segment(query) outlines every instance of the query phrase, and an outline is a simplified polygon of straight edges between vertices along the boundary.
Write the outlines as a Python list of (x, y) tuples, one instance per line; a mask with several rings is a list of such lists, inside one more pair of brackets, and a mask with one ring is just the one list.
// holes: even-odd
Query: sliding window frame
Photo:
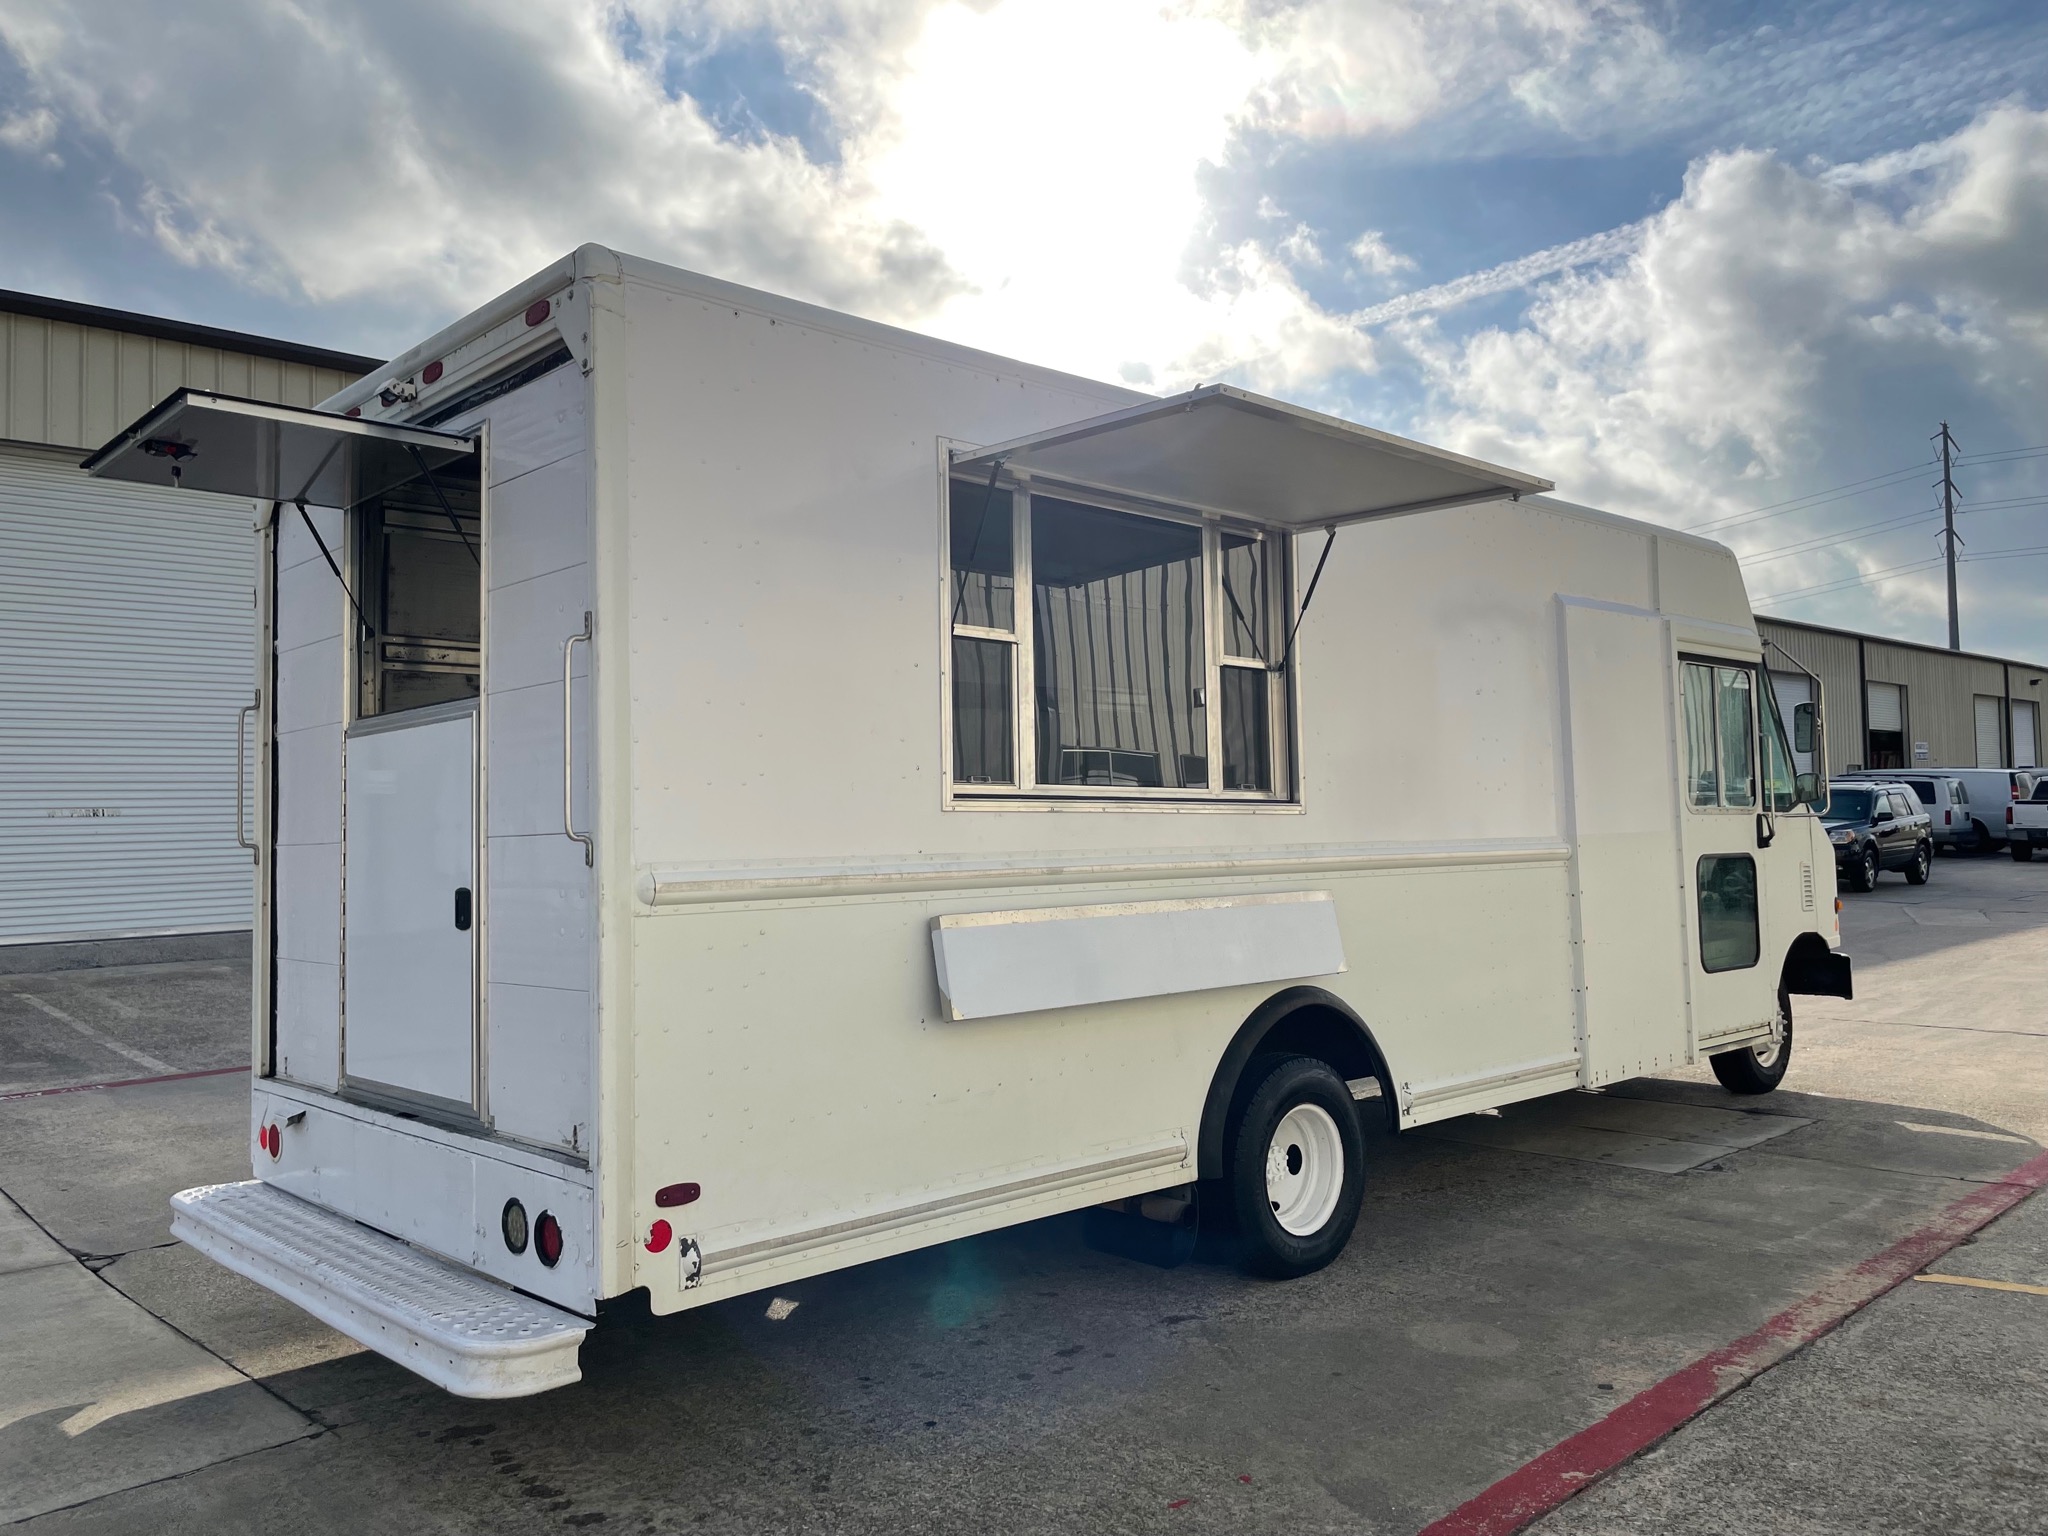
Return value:
[[(1265, 634), (1259, 640), (1269, 658), (1282, 652), (1297, 600), (1292, 532), (1094, 490), (998, 473), (992, 485), (1011, 497), (1013, 628), (1008, 632), (955, 622), (951, 506), (954, 485), (987, 486), (989, 479), (954, 475), (941, 445), (939, 572), (945, 619), (941, 640), (942, 800), (945, 809), (1073, 810), (1155, 810), (1295, 812), (1302, 810), (1298, 697), (1298, 655), (1283, 670), (1266, 661), (1225, 656), (1220, 540), (1224, 531), (1256, 537), (1266, 550)], [(1047, 784), (1039, 779), (1036, 667), (1036, 606), (1032, 558), (1032, 503), (1035, 489), (1042, 495), (1108, 511), (1192, 527), (1201, 532), (1205, 740), (1211, 784), (1206, 789)], [(956, 777), (953, 642), (957, 637), (1007, 643), (1011, 651), (1013, 784), (965, 783)], [(1223, 739), (1221, 685), (1225, 667), (1256, 668), (1266, 675), (1268, 791), (1221, 789)]]

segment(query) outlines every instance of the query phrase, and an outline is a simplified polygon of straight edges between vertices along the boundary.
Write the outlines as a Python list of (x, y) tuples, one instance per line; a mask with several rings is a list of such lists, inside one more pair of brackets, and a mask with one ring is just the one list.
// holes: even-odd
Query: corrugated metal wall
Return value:
[(89, 480), (64, 455), (0, 448), (0, 942), (246, 927), (251, 922), (251, 856), (234, 845), (235, 711), (251, 697), (254, 555), (248, 502)]
[(244, 502), (87, 479), (76, 463), (182, 385), (309, 407), (354, 380), (348, 371), (12, 311), (0, 314), (0, 943), (248, 927), (253, 910), (249, 855), (234, 845), (234, 722), (254, 687), (251, 508)]
[(354, 375), (336, 370), (25, 315), (0, 314), (0, 440), (84, 449), (97, 448), (178, 387), (189, 386), (284, 404), (311, 406), (355, 380)]
[[(1903, 686), (1908, 759), (1915, 743), (1926, 742), (1929, 756), (1919, 766), (1978, 766), (1975, 702), (1980, 695), (1999, 699), (2002, 765), (2010, 765), (2012, 742), (2005, 709), (2008, 681), (2012, 700), (2048, 700), (2048, 666), (1906, 645), (1877, 638), (1759, 618), (1759, 632), (1822, 677), (1825, 686), (1830, 765), (1835, 771), (1865, 761), (1865, 705), (1858, 660), (1868, 681)], [(1777, 670), (1787, 665), (1774, 655), (1769, 663)]]
[[(1840, 771), (1848, 764), (1863, 761), (1864, 712), (1859, 675), (1855, 637), (1758, 619), (1758, 631), (1822, 679), (1828, 765), (1831, 771)], [(1767, 650), (1766, 663), (1774, 670), (1786, 669), (1784, 658)]]
[[(1905, 689), (1905, 729), (1909, 766), (1974, 766), (1976, 761), (1974, 697), (1979, 694), (2002, 695), (2004, 685), (2001, 665), (1968, 655), (1904, 647), (1873, 639), (1865, 642), (1865, 666), (1869, 682), (1899, 684)], [(1919, 758), (1914, 748), (1924, 741), (1929, 755)]]

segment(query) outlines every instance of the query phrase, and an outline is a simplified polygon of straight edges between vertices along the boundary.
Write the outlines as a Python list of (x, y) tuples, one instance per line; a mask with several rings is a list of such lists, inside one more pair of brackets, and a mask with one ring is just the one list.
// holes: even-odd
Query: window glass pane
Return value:
[(1765, 718), (1763, 724), (1764, 774), (1767, 807), (1774, 812), (1788, 812), (1798, 803), (1795, 781), (1795, 766), (1774, 690), (1767, 686), (1764, 691)]
[(1696, 807), (1713, 807), (1719, 804), (1711, 668), (1687, 663), (1683, 668), (1683, 702), (1686, 732), (1687, 766), (1686, 780), (1689, 803)]
[(1036, 496), (1031, 503), (1034, 652), (1039, 773), (1042, 783), (1120, 787), (1207, 788), (1206, 656), (1200, 530), (1189, 526)]
[(1874, 808), (1874, 797), (1871, 791), (1858, 788), (1836, 788), (1831, 793), (1829, 819), (1837, 822), (1862, 823), (1870, 821)]
[(1268, 561), (1268, 544), (1262, 540), (1226, 531), (1220, 535), (1221, 578), (1223, 589), (1222, 621), (1225, 637), (1224, 654), (1264, 660), (1267, 637), (1270, 632)]
[(954, 778), (957, 783), (1014, 784), (1013, 758), (1012, 643), (955, 635), (952, 644)]
[(1755, 860), (1745, 855), (1705, 855), (1698, 862), (1699, 925), (1702, 967), (1710, 973), (1755, 966), (1759, 956), (1757, 882)]
[(1755, 802), (1753, 738), (1752, 677), (1746, 669), (1718, 668), (1717, 673), (1718, 717), (1723, 804), (1733, 807), (1753, 807)]
[(1012, 508), (1011, 493), (1000, 488), (991, 493), (986, 483), (951, 482), (949, 543), (952, 567), (952, 623), (1005, 630), (1014, 628)]
[(1223, 777), (1222, 789), (1271, 793), (1272, 787), (1268, 690), (1270, 674), (1263, 670), (1228, 665), (1220, 669)]

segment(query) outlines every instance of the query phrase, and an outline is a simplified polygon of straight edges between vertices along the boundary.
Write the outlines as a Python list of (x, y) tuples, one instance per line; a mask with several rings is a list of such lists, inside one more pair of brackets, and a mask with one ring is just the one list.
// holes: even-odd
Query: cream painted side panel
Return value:
[[(344, 635), (350, 616), (343, 590), (296, 509), (286, 508), (278, 523), (275, 632), (276, 808), (275, 889), (272, 905), (278, 955), (273, 1063), (278, 1076), (310, 1087), (335, 1090), (341, 1070), (342, 739)], [(337, 561), (343, 559), (341, 514), (331, 509), (308, 508), (314, 525)]]
[[(632, 1233), (664, 1216), (709, 1256), (777, 1234), (815, 1230), (1038, 1170), (1108, 1158), (1179, 1136), (1192, 1148), (1215, 1065), (1238, 1025), (1275, 986), (1247, 986), (973, 1021), (947, 1020), (935, 980), (928, 928), (937, 915), (1046, 904), (1045, 890), (679, 908), (642, 915), (633, 925), (638, 1030)], [(1350, 970), (1316, 983), (1348, 1000), (1375, 1031), (1404, 1093), (1529, 1057), (1571, 1055), (1573, 1025), (1560, 864), (1375, 872), (1330, 880)], [(691, 1302), (1023, 1217), (994, 1208), (965, 1221), (947, 1217), (708, 1284)], [(1076, 904), (1286, 892), (1300, 882), (1281, 879), (1228, 885), (1068, 887), (1060, 895)], [(632, 1284), (648, 1284), (658, 1311), (685, 1305), (675, 1253), (652, 1256), (634, 1245)], [(686, 1180), (702, 1185), (702, 1199), (681, 1210), (654, 1207), (654, 1189)], [(1102, 1191), (1088, 1188), (1030, 1204), (1028, 1215), (1093, 1203)], [(1161, 1188), (1193, 1177), (1188, 1165), (1163, 1165), (1135, 1182)]]

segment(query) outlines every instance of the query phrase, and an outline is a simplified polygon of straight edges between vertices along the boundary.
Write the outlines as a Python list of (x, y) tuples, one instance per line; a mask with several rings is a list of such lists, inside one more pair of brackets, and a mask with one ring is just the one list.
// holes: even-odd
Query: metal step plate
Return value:
[(256, 1180), (188, 1189), (171, 1197), (173, 1234), (226, 1267), (267, 1287), (338, 1330), (459, 1396), (508, 1399), (579, 1381), (578, 1351), (589, 1322)]

